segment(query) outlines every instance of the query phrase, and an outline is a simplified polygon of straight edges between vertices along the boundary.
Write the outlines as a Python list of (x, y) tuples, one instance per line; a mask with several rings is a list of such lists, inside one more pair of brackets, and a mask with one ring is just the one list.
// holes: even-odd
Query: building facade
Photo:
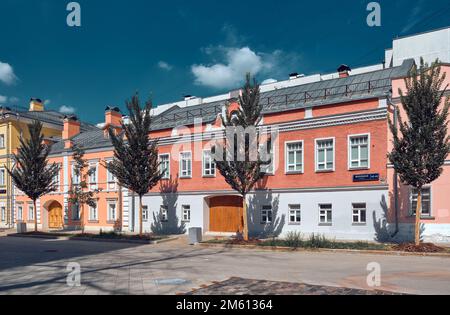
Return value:
[[(414, 59), (402, 58), (404, 50), (397, 51), (395, 47), (387, 53), (388, 63), (352, 70), (342, 65), (335, 74), (306, 76), (292, 74), (289, 80), (262, 85), (260, 103), (264, 106), (261, 127), (274, 135), (271, 164), (264, 168), (265, 176), (248, 196), (250, 234), (259, 237), (284, 236), (292, 230), (306, 235), (314, 233), (337, 239), (379, 241), (412, 239), (414, 230), (415, 191), (399, 183), (386, 156), (392, 146), (387, 117), (392, 117), (394, 108), (400, 105), (398, 88), (404, 89), (404, 79), (415, 63)], [(205, 234), (232, 235), (243, 230), (242, 198), (228, 186), (216, 169), (211, 154), (211, 146), (225, 137), (221, 117), (228, 108), (237, 108), (238, 90), (205, 99), (189, 96), (180, 102), (161, 106), (154, 110), (151, 137), (159, 139), (159, 155), (164, 178), (157, 187), (144, 196), (143, 222), (145, 231), (160, 234), (183, 234), (191, 227), (201, 227)], [(38, 204), (38, 222), (43, 229), (76, 229), (82, 226), (88, 231), (113, 230), (135, 231), (138, 221), (137, 198), (120, 186), (104, 166), (113, 158), (113, 149), (106, 130), (111, 126), (120, 132), (121, 113), (115, 108), (107, 108), (102, 129), (83, 130), (76, 119), (69, 117), (64, 120), (62, 137), (52, 145), (50, 161), (61, 166), (58, 182), (59, 189), (55, 193), (42, 197)], [(422, 227), (423, 239), (441, 242), (450, 242), (450, 210), (446, 192), (450, 191), (450, 160), (445, 164), (443, 176), (424, 190)], [(73, 145), (84, 147), (90, 167), (95, 170), (89, 180), (90, 189), (99, 189), (97, 208), (79, 209), (70, 204), (68, 192), (73, 182)], [(32, 222), (29, 200), (16, 191), (15, 214), (16, 221)], [(450, 66), (444, 62), (442, 68), (450, 84)], [(421, 53), (414, 50), (414, 57)]]

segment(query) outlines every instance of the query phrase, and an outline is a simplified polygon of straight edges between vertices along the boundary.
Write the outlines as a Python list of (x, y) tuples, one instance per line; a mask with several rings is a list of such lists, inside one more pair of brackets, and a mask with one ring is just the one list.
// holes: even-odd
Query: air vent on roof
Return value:
[(184, 98), (185, 101), (191, 100), (196, 98), (196, 96), (190, 95), (185, 95)]
[(296, 73), (292, 73), (289, 75), (289, 79), (291, 80), (303, 77), (306, 75), (302, 74), (299, 74), (295, 72)]
[(342, 64), (337, 70), (339, 74), (340, 79), (341, 78), (344, 78), (349, 76), (349, 72), (351, 71), (351, 68), (348, 66), (344, 64)]

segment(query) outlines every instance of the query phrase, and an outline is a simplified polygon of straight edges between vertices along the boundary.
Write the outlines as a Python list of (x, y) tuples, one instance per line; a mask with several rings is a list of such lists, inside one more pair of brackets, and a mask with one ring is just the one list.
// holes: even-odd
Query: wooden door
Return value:
[(209, 230), (212, 232), (242, 233), (243, 229), (243, 215), (242, 198), (238, 196), (224, 196), (222, 197), (217, 197), (211, 198), (209, 202), (210, 208), (210, 226)]
[(60, 204), (56, 202), (55, 202), (50, 205), (48, 214), (49, 228), (52, 229), (61, 229), (63, 226), (62, 208)]

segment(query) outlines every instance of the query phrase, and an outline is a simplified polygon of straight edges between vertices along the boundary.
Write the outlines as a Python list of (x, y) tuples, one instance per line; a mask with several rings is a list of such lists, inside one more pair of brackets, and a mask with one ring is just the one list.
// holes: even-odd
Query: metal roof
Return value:
[[(402, 66), (369, 72), (352, 76), (327, 80), (261, 93), (260, 101), (264, 107), (263, 114), (286, 111), (338, 103), (384, 96), (391, 91), (393, 79), (406, 76), (414, 64), (414, 60), (410, 59), (405, 61)], [(215, 121), (218, 115), (222, 110), (227, 101), (217, 101), (193, 106), (183, 107), (175, 106), (158, 115), (153, 117), (152, 130), (163, 130), (185, 125), (193, 125), (196, 118), (202, 118), (202, 123), (211, 123)], [(71, 139), (76, 144), (86, 149), (103, 148), (112, 146), (110, 139), (106, 137), (103, 130), (97, 129), (83, 132)], [(52, 146), (51, 154), (56, 154), (64, 152), (64, 141), (61, 141)]]

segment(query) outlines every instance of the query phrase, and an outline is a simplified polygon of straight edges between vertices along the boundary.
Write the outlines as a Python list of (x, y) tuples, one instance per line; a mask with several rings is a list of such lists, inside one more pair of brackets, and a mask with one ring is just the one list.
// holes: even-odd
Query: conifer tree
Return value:
[(33, 201), (34, 209), (34, 218), (35, 232), (38, 232), (37, 217), (37, 213), (36, 200), (43, 196), (56, 190), (55, 179), (59, 172), (59, 168), (57, 164), (48, 165), (48, 156), (51, 148), (43, 143), (44, 137), (42, 133), (43, 124), (38, 121), (33, 121), (28, 127), (30, 137), (27, 141), (22, 137), (19, 138), (20, 144), (17, 154), (12, 154), (16, 164), (13, 169), (7, 169), (7, 171), (12, 178), (15, 186), (29, 197)]
[[(84, 206), (87, 205), (91, 207), (96, 207), (96, 201), (95, 196), (100, 191), (97, 189), (90, 190), (88, 186), (88, 178), (92, 175), (95, 170), (88, 168), (89, 166), (88, 162), (84, 159), (85, 151), (80, 147), (75, 145), (73, 148), (73, 154), (72, 156), (74, 161), (72, 178), (71, 187), (68, 193), (69, 195), (69, 203), (73, 206), (77, 206), (80, 211), (80, 219), (82, 231), (84, 232)], [(86, 172), (87, 167), (88, 169)]]
[[(239, 193), (243, 199), (243, 212), (244, 226), (243, 237), (245, 241), (249, 239), (248, 223), (247, 204), (246, 198), (248, 194), (254, 187), (259, 180), (263, 178), (265, 174), (261, 170), (262, 167), (270, 163), (270, 159), (262, 159), (260, 148), (260, 135), (256, 128), (261, 123), (262, 115), (262, 106), (260, 103), (260, 91), (258, 83), (247, 73), (246, 81), (238, 100), (239, 108), (231, 112), (229, 103), (225, 117), (222, 117), (222, 124), (227, 130), (227, 134), (233, 135), (234, 139), (230, 139), (227, 135), (226, 143), (218, 144), (214, 147), (214, 159), (217, 168), (227, 183), (231, 188)], [(244, 140), (239, 142), (238, 138)], [(238, 135), (243, 132), (245, 135)], [(254, 133), (250, 132), (254, 129)]]
[(135, 94), (130, 101), (125, 102), (129, 113), (129, 123), (122, 122), (122, 130), (124, 131), (117, 135), (111, 127), (109, 133), (114, 149), (114, 160), (107, 165), (108, 170), (116, 177), (120, 185), (136, 193), (139, 197), (139, 233), (142, 237), (143, 231), (143, 226), (142, 219), (143, 209), (142, 198), (148, 192), (161, 180), (163, 174), (160, 170), (160, 164), (158, 160), (158, 139), (150, 139), (151, 123), (151, 111), (152, 105), (151, 101), (147, 101), (143, 109), (140, 105), (138, 94)]
[(393, 135), (393, 150), (389, 155), (389, 159), (400, 178), (401, 182), (414, 188), (418, 193), (416, 213), (415, 236), (415, 244), (420, 246), (420, 223), (422, 212), (422, 188), (439, 178), (443, 171), (443, 166), (450, 150), (448, 131), (448, 113), (450, 104), (448, 97), (444, 102), (444, 106), (440, 109), (447, 87), (443, 88), (443, 83), (445, 79), (445, 74), (441, 74), (441, 68), (438, 61), (434, 62), (430, 67), (424, 63), (422, 58), (419, 69), (415, 65), (405, 80), (406, 88), (406, 95), (400, 90), (402, 106), (407, 117), (404, 122), (399, 114), (399, 126), (389, 121), (391, 131)]

